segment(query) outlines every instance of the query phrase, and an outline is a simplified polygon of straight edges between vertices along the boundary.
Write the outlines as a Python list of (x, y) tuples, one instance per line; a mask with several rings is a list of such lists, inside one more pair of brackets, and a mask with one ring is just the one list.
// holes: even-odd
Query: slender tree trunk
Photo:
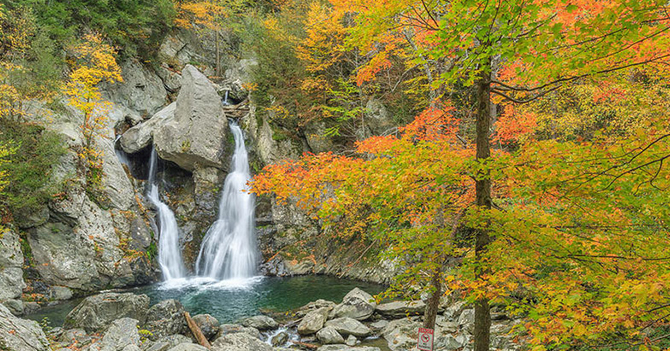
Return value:
[(215, 39), (216, 51), (216, 56), (215, 75), (218, 77), (222, 76), (221, 75), (220, 62), (220, 37), (219, 30), (215, 30), (215, 34), (216, 40)]
[[(489, 136), (491, 121), (490, 80), (490, 62), (482, 73), (477, 85), (477, 94), (476, 98), (477, 104), (476, 139), (476, 160), (483, 162), (490, 157), (490, 151)], [(474, 351), (488, 351), (490, 342), (490, 328), (491, 322), (489, 300), (485, 297), (481, 297), (475, 301)], [(487, 229), (488, 224), (476, 231), (475, 244), (475, 279), (480, 279), (490, 272), (482, 258), (491, 240)], [(483, 210), (491, 209), (491, 184), (489, 172), (485, 171), (477, 175), (476, 184), (476, 205)]]
[(431, 280), (431, 284), (435, 290), (434, 291), (428, 300), (428, 303), (424, 315), (424, 321), (423, 328), (435, 329), (436, 316), (438, 312), (440, 299), (442, 294), (441, 273), (442, 266), (440, 265), (434, 272)]

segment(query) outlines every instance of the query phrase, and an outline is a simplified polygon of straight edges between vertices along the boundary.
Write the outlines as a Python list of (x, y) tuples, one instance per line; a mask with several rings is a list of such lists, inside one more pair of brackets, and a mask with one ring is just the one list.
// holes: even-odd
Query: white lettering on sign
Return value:
[(424, 328), (419, 328), (417, 346), (418, 350), (429, 351), (433, 351), (434, 332), (432, 329)]

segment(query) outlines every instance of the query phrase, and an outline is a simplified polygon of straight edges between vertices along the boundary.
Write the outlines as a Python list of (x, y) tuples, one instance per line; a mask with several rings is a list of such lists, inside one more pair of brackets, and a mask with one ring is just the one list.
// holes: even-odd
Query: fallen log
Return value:
[(290, 341), (294, 344), (308, 349), (316, 349), (319, 347), (318, 345), (306, 343), (298, 341)]
[(211, 345), (206, 338), (199, 327), (190, 316), (189, 312), (184, 311), (184, 316), (187, 322), (189, 328), (193, 335), (201, 346), (208, 348), (206, 349), (211, 349)]

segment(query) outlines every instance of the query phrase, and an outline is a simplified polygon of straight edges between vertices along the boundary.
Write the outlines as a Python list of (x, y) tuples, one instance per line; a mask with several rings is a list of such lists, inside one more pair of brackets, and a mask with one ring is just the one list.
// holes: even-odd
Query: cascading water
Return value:
[(224, 182), (222, 195), (219, 206), (219, 216), (217, 221), (210, 227), (203, 240), (200, 252), (196, 261), (196, 273), (201, 276), (219, 280), (223, 279), (246, 278), (256, 274), (258, 254), (256, 247), (254, 215), (255, 197), (247, 192), (247, 183), (250, 179), (248, 156), (245, 147), (243, 133), (237, 123), (230, 121), (230, 129), (234, 136), (235, 142), (235, 148), (232, 160), (232, 168)]
[(184, 277), (186, 271), (182, 260), (181, 251), (179, 245), (179, 229), (174, 214), (167, 205), (160, 200), (158, 189), (155, 179), (156, 178), (157, 154), (155, 149), (151, 151), (147, 196), (157, 209), (159, 216), (159, 233), (158, 260), (164, 277), (166, 281)]

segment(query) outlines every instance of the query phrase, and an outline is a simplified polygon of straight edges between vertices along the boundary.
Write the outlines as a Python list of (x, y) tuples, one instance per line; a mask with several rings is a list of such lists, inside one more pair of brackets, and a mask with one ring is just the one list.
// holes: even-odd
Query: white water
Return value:
[(230, 122), (230, 128), (235, 140), (235, 148), (231, 164), (232, 168), (224, 182), (222, 195), (219, 206), (219, 218), (210, 228), (204, 237), (196, 263), (196, 272), (198, 276), (219, 280), (240, 279), (254, 276), (256, 272), (258, 256), (256, 245), (254, 214), (255, 200), (253, 196), (247, 192), (247, 183), (250, 179), (250, 175), (247, 152), (245, 147), (243, 134), (236, 122)]
[(157, 207), (159, 218), (159, 226), (158, 231), (159, 235), (158, 256), (158, 261), (165, 280), (168, 281), (184, 277), (186, 271), (182, 259), (179, 243), (179, 229), (174, 214), (167, 205), (160, 200), (158, 189), (155, 178), (156, 177), (157, 155), (155, 149), (151, 152), (150, 162), (150, 166), (148, 182), (149, 186), (147, 193), (148, 198)]

